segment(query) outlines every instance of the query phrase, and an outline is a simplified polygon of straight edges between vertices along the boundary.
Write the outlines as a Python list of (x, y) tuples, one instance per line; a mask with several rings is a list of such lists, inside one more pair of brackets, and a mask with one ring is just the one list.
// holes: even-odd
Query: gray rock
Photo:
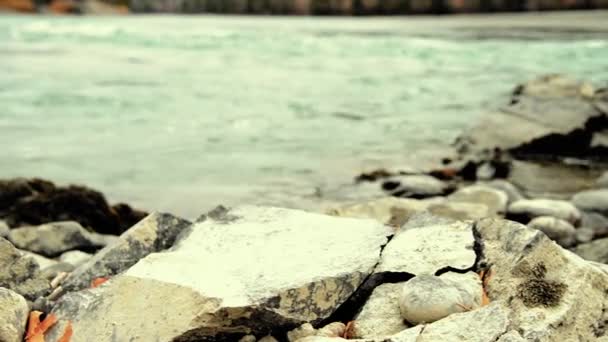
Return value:
[(442, 276), (426, 275), (417, 276), (404, 284), (398, 301), (401, 315), (405, 320), (414, 325), (422, 323), (432, 323), (453, 314), (477, 309), (481, 306), (483, 290), (479, 276), (471, 271), (465, 274), (451, 273), (442, 274)]
[(501, 190), (486, 186), (480, 185), (472, 185), (460, 189), (449, 196), (448, 199), (451, 202), (460, 202), (482, 204), (486, 205), (488, 207), (490, 216), (503, 215), (506, 211), (509, 199), (507, 194)]
[(496, 215), (491, 211), (487, 205), (479, 203), (455, 202), (448, 201), (443, 203), (433, 204), (428, 207), (428, 211), (433, 215), (456, 220), (473, 220)]
[(391, 197), (386, 197), (360, 203), (350, 204), (328, 209), (326, 213), (330, 215), (345, 217), (362, 218), (371, 218), (383, 223), (387, 224), (394, 222), (393, 226), (400, 226), (400, 223), (406, 222), (410, 217), (416, 213), (426, 210), (431, 204), (443, 202), (443, 199), (429, 199), (421, 200)]
[(576, 230), (569, 222), (549, 216), (541, 216), (535, 218), (528, 223), (528, 227), (539, 230), (546, 234), (551, 239), (559, 243), (561, 246), (568, 247), (572, 246), (576, 241)]
[(530, 219), (542, 216), (550, 216), (564, 220), (574, 224), (578, 223), (581, 218), (581, 213), (572, 203), (565, 201), (545, 199), (527, 199), (517, 201), (509, 205), (508, 211), (509, 215), (516, 216), (522, 216)]
[[(63, 318), (47, 341), (54, 342), (66, 321), (71, 319), (74, 329), (73, 342), (96, 340), (100, 342), (118, 340), (133, 336), (148, 341), (185, 340), (189, 337), (201, 340), (221, 337), (225, 334), (259, 334), (309, 322), (318, 322), (330, 316), (361, 284), (373, 270), (391, 229), (373, 220), (343, 218), (307, 213), (298, 210), (258, 207), (242, 207), (218, 214), (193, 225), (168, 252), (150, 254), (121, 275), (115, 277), (96, 289), (69, 293), (61, 298), (52, 312)], [(113, 335), (105, 333), (112, 328)]]
[(65, 252), (59, 257), (59, 261), (67, 263), (72, 265), (75, 267), (77, 267), (89, 260), (93, 255), (90, 254), (85, 252), (79, 251), (67, 251), (69, 252)]
[(510, 330), (516, 330), (524, 340), (547, 341), (591, 341), (596, 339), (596, 332), (589, 328), (599, 322), (606, 309), (605, 293), (608, 289), (608, 275), (600, 269), (554, 243), (542, 233), (514, 222), (494, 219), (483, 219), (476, 224), (477, 237), (483, 241), (483, 258), (480, 263), (491, 266), (491, 276), (485, 288), (492, 303), (509, 309)]
[(340, 322), (334, 322), (329, 324), (317, 330), (317, 336), (332, 337), (340, 337), (344, 335), (346, 329), (346, 325), (344, 323)]
[(6, 239), (0, 238), (0, 286), (11, 290), (23, 296), (28, 300), (33, 301), (38, 297), (46, 295), (50, 290), (49, 282), (42, 277), (37, 262), (30, 257), (25, 256)]
[(190, 222), (169, 214), (153, 213), (122, 234), (118, 240), (99, 251), (90, 259), (76, 268), (62, 286), (67, 290), (77, 290), (89, 287), (92, 280), (101, 277), (109, 277), (123, 272), (149, 254), (170, 248), (175, 242), (179, 234), (183, 232), (190, 226)]
[(393, 335), (409, 327), (401, 316), (399, 305), (399, 299), (405, 282), (392, 284), (383, 284), (375, 288), (370, 297), (366, 302), (360, 312), (354, 319), (352, 332), (354, 338), (379, 338)]
[(608, 218), (601, 214), (592, 212), (582, 212), (581, 227), (587, 227), (591, 228), (594, 232), (594, 236), (595, 238), (607, 236), (608, 234)]
[(573, 204), (581, 210), (588, 211), (596, 212), (604, 214), (608, 214), (608, 189), (602, 189), (598, 190), (592, 190), (580, 192), (573, 196), (572, 200)]
[(479, 183), (481, 184), (501, 191), (507, 194), (508, 198), (508, 204), (525, 198), (521, 192), (516, 186), (509, 182), (505, 180), (500, 179), (496, 179), (488, 182)]
[(383, 183), (382, 187), (386, 191), (395, 196), (401, 197), (424, 198), (444, 195), (449, 188), (448, 184), (434, 177), (426, 175), (405, 175), (401, 176), (393, 177)]
[(8, 235), (10, 231), (10, 229), (8, 225), (7, 225), (5, 221), (0, 220), (0, 237), (2, 238), (6, 238)]
[(472, 267), (475, 262), (476, 255), (473, 249), (474, 241), (471, 223), (456, 222), (451, 224), (430, 226), (420, 228), (404, 230), (395, 235), (383, 250), (380, 262), (376, 268), (375, 272), (406, 272), (413, 275), (434, 274), (439, 270), (448, 267), (465, 270)]
[(17, 228), (10, 231), (8, 238), (16, 247), (40, 254), (49, 257), (55, 257), (66, 251), (77, 249), (96, 250), (105, 246), (105, 238), (98, 234), (89, 232), (78, 223), (71, 221), (55, 222), (38, 226)]
[(582, 227), (577, 229), (575, 234), (576, 242), (579, 244), (587, 243), (593, 240), (594, 234), (594, 230), (588, 227)]
[(51, 281), (58, 275), (63, 272), (69, 273), (74, 271), (75, 267), (72, 264), (64, 262), (59, 262), (55, 264), (47, 267), (41, 270), (41, 274), (46, 280)]
[(29, 307), (25, 299), (20, 295), (8, 289), (0, 287), (0, 341), (5, 342), (21, 342), (23, 339), (29, 312)]
[(608, 238), (603, 238), (587, 243), (578, 245), (574, 250), (575, 253), (587, 260), (593, 261), (601, 263), (608, 264)]
[(595, 185), (599, 188), (608, 188), (608, 171), (607, 171), (603, 173), (602, 174), (596, 181)]
[(50, 259), (32, 252), (31, 252), (24, 250), (20, 250), (21, 254), (24, 256), (32, 258), (39, 266), (40, 270), (54, 265), (57, 264), (57, 260)]

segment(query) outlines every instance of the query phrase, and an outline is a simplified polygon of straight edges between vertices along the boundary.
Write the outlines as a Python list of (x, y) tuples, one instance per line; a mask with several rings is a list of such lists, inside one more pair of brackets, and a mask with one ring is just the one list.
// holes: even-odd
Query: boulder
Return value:
[(451, 194), (448, 198), (448, 201), (455, 202), (474, 203), (486, 205), (489, 210), (490, 216), (500, 215), (505, 213), (509, 199), (507, 194), (501, 190), (481, 185), (474, 185), (470, 186), (464, 187)]
[(143, 218), (147, 213), (132, 208), (125, 204), (118, 204), (110, 206), (103, 195), (99, 192), (86, 187), (78, 186), (59, 187), (48, 181), (37, 179), (25, 179), (19, 178), (10, 180), (0, 180), (0, 218), (4, 219), (12, 227), (31, 225), (38, 225), (51, 222), (71, 220), (78, 222), (83, 226), (100, 233), (118, 235)]
[(78, 223), (73, 221), (66, 221), (64, 222), (55, 222), (38, 226), (15, 228), (10, 231), (8, 238), (16, 247), (49, 257), (55, 257), (64, 252), (77, 249), (89, 251), (95, 251), (106, 246), (107, 243), (116, 239), (116, 236), (98, 234), (89, 232)]
[(572, 201), (575, 206), (581, 210), (601, 213), (602, 214), (608, 214), (608, 189), (601, 189), (599, 190), (591, 190), (580, 192), (572, 197)]
[(374, 269), (391, 229), (375, 221), (327, 216), (286, 209), (247, 206), (213, 213), (205, 220), (194, 224), (168, 252), (150, 254), (122, 274), (111, 279), (98, 288), (69, 293), (60, 299), (53, 311), (61, 320), (47, 341), (55, 341), (66, 320), (71, 320), (74, 330), (73, 342), (96, 340), (100, 342), (119, 340), (134, 336), (144, 340), (176, 341), (237, 339), (246, 334), (260, 335), (275, 331), (286, 331), (307, 322), (315, 324), (329, 317), (345, 300), (349, 298)]
[(434, 177), (426, 175), (404, 175), (390, 178), (382, 183), (382, 188), (393, 196), (399, 197), (420, 198), (425, 198), (444, 195), (448, 192), (450, 188), (448, 184)]
[(6, 238), (8, 235), (10, 231), (10, 229), (8, 225), (4, 221), (0, 220), (0, 237), (2, 238)]
[(401, 316), (399, 305), (399, 301), (405, 282), (398, 283), (389, 283), (380, 285), (375, 288), (361, 310), (355, 317), (353, 323), (352, 334), (354, 338), (378, 338), (395, 334), (409, 327)]
[(545, 199), (528, 199), (524, 200), (520, 200), (513, 203), (508, 207), (508, 216), (521, 222), (524, 221), (528, 221), (533, 218), (543, 216), (550, 216), (567, 221), (573, 224), (575, 224), (579, 222), (581, 218), (581, 212), (571, 203), (566, 201)]
[(603, 238), (586, 243), (578, 245), (574, 250), (575, 253), (587, 260), (593, 261), (601, 263), (608, 264), (608, 238)]
[(568, 247), (572, 246), (576, 241), (576, 230), (569, 222), (549, 216), (541, 216), (533, 219), (528, 223), (528, 227), (539, 230), (546, 234), (551, 239), (559, 243), (561, 246)]
[(113, 276), (124, 271), (149, 254), (170, 248), (175, 242), (177, 238), (191, 223), (183, 219), (167, 214), (153, 213), (124, 233), (113, 243), (109, 244), (84, 263), (77, 267), (63, 285), (66, 290), (77, 290), (89, 287), (91, 281), (97, 278)]
[(453, 314), (477, 309), (481, 306), (483, 289), (479, 276), (473, 272), (469, 272), (462, 274), (449, 272), (440, 276), (430, 275), (420, 275), (410, 280), (403, 285), (399, 300), (399, 305), (401, 316), (408, 322), (414, 325), (422, 323), (432, 323)]
[(517, 331), (524, 340), (547, 341), (564, 341), (595, 340), (604, 334), (602, 318), (608, 307), (605, 295), (608, 290), (608, 274), (600, 269), (554, 243), (542, 233), (514, 222), (495, 219), (484, 219), (476, 223), (476, 235), (482, 244), (482, 258), (478, 265), (490, 265), (490, 276), (487, 280), (486, 290), (492, 302), (504, 308), (509, 314), (509, 329)]
[(412, 275), (433, 274), (440, 270), (449, 268), (462, 270), (469, 269), (475, 264), (476, 256), (473, 246), (475, 242), (471, 223), (463, 222), (457, 222), (449, 224), (441, 224), (403, 230), (397, 233), (391, 240), (384, 249), (379, 263), (374, 273), (389, 272), (404, 272)]
[(50, 288), (49, 282), (42, 277), (37, 263), (32, 258), (25, 256), (8, 241), (2, 238), (0, 238), (0, 271), (0, 286), (11, 290), (23, 296), (28, 300), (33, 301), (37, 298), (45, 295), (49, 292)]
[(29, 312), (29, 307), (25, 299), (20, 295), (8, 289), (0, 287), (0, 341), (5, 342), (21, 342), (23, 339)]
[(77, 267), (81, 265), (90, 259), (94, 256), (90, 254), (85, 252), (79, 251), (67, 251), (69, 252), (64, 252), (59, 258), (59, 262), (64, 262), (72, 265), (75, 267)]
[(592, 229), (594, 233), (594, 237), (601, 237), (608, 236), (608, 218), (598, 213), (592, 212), (588, 212), (582, 211), (581, 227), (588, 227)]

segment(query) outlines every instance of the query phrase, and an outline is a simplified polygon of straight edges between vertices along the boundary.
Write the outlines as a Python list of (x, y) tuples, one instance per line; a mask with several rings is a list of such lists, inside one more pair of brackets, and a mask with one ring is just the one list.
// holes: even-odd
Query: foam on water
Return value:
[(479, 114), (500, 105), (516, 83), (543, 73), (562, 72), (600, 82), (608, 81), (608, 39), (594, 34), (539, 40), (532, 34), (519, 38), (501, 34), (480, 36), (483, 28), (457, 30), (452, 27), (421, 23), (417, 20), (209, 17), (34, 17), (0, 16), (0, 177), (39, 176), (62, 182), (81, 182), (98, 188), (116, 199), (192, 217), (215, 204), (258, 203), (306, 208), (316, 201), (314, 194), (348, 182), (362, 168), (405, 163), (447, 144)]

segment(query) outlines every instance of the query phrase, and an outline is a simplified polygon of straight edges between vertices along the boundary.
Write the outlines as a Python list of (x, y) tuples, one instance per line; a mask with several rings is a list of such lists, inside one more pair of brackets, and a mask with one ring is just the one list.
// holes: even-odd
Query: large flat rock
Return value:
[[(122, 275), (118, 276), (96, 289), (82, 291), (64, 296), (54, 311), (62, 321), (71, 320), (74, 328), (73, 342), (84, 341), (108, 341), (123, 340), (136, 336), (143, 341), (200, 341), (229, 339), (249, 333), (261, 335), (276, 329), (294, 328), (306, 322), (318, 322), (328, 317), (350, 296), (373, 270), (379, 259), (382, 245), (386, 244), (391, 229), (375, 221), (335, 217), (284, 209), (247, 206), (219, 213), (193, 225), (170, 251), (148, 255)], [(55, 336), (48, 341), (57, 341)]]

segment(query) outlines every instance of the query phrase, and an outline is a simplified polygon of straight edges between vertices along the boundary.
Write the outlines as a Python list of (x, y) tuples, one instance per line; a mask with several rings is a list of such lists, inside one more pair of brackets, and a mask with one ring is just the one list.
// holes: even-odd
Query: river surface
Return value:
[(608, 85), (608, 12), (579, 12), (543, 15), (388, 18), (312, 18), (177, 16), (88, 17), (0, 16), (0, 177), (39, 176), (61, 183), (83, 183), (105, 192), (112, 201), (125, 201), (148, 209), (170, 211), (190, 218), (218, 204), (264, 204), (308, 208), (320, 203), (318, 197), (348, 184), (357, 173), (368, 168), (416, 163), (443, 149), (479, 115), (503, 104), (515, 84), (544, 73), (560, 72)]

